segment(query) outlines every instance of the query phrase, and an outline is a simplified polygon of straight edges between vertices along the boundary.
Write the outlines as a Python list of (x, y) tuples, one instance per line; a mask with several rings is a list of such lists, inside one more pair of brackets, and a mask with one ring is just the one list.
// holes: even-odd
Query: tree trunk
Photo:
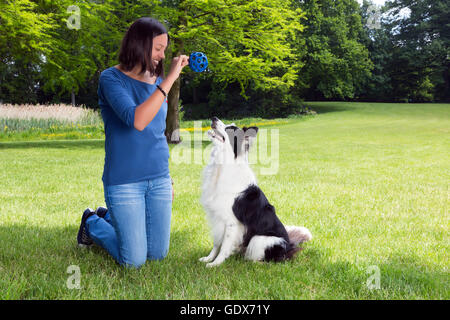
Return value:
[(165, 133), (166, 137), (168, 143), (176, 144), (181, 142), (179, 131), (180, 124), (179, 123), (179, 114), (178, 110), (180, 90), (180, 77), (174, 83), (168, 95), (168, 109), (166, 121), (166, 129)]
[[(181, 84), (181, 74), (174, 83), (171, 89), (168, 94), (168, 109), (166, 121), (166, 129), (165, 133), (166, 137), (168, 143), (177, 144), (181, 142), (181, 138), (179, 132), (180, 125), (178, 105), (179, 105), (180, 90)], [(174, 43), (174, 51), (175, 56), (179, 56), (183, 51), (184, 44), (179, 38), (175, 38)], [(181, 24), (185, 25), (186, 23), (184, 17), (179, 18)]]
[(72, 88), (71, 97), (71, 101), (72, 107), (75, 107), (75, 94), (73, 89)]

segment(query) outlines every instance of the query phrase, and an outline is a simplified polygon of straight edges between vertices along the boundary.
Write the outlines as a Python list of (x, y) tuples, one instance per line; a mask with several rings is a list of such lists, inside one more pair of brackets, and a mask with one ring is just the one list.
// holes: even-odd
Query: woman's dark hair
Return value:
[(164, 61), (160, 61), (155, 71), (152, 63), (151, 58), (154, 37), (163, 34), (168, 34), (167, 30), (164, 25), (157, 20), (149, 17), (144, 17), (135, 21), (128, 29), (122, 41), (119, 56), (119, 60), (121, 68), (126, 71), (131, 71), (136, 65), (140, 64), (142, 68), (141, 69), (140, 74), (145, 73), (146, 69), (153, 75), (164, 77)]

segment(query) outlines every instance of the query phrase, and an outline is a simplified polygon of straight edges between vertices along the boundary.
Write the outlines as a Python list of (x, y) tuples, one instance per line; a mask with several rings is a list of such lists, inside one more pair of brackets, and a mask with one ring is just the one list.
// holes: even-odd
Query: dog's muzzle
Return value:
[(211, 126), (213, 133), (212, 137), (215, 138), (217, 137), (221, 139), (223, 143), (224, 141), (225, 143), (225, 138), (222, 133), (218, 131), (217, 124), (218, 121), (221, 121), (216, 117), (212, 117), (211, 120)]

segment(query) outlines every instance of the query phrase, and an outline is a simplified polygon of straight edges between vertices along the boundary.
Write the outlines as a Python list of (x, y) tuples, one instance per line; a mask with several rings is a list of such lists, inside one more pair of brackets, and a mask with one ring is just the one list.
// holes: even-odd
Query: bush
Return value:
[(308, 114), (301, 99), (293, 95), (286, 90), (279, 89), (275, 89), (268, 91), (259, 90), (252, 88), (246, 90), (246, 98), (241, 95), (241, 87), (236, 83), (230, 85), (225, 89), (218, 85), (212, 85), (211, 91), (209, 92), (207, 101), (198, 103), (187, 103), (183, 105), (182, 111), (184, 120), (208, 119), (215, 115), (220, 118), (237, 119), (248, 117), (274, 118), (285, 117), (294, 114)]

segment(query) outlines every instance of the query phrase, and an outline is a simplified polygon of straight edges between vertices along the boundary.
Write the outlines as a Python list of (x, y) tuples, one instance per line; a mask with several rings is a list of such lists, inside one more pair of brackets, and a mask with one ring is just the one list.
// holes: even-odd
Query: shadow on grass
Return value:
[(104, 140), (100, 139), (101, 140), (56, 140), (34, 141), (28, 141), (6, 142), (0, 142), (0, 149), (21, 149), (40, 148), (71, 149), (75, 148), (86, 149), (91, 149), (104, 148)]
[(350, 103), (342, 102), (331, 102), (325, 101), (327, 102), (305, 102), (305, 105), (315, 111), (319, 114), (330, 113), (341, 112), (355, 109), (355, 106)]
[[(75, 148), (84, 149), (95, 149), (99, 148), (103, 149), (105, 141), (103, 139), (97, 140), (91, 139), (93, 140), (61, 140), (27, 141), (0, 142), (0, 149), (29, 149), (33, 148), (62, 149), (71, 149)], [(199, 146), (203, 149), (212, 142), (208, 140), (197, 141), (191, 140), (190, 143), (192, 148)], [(175, 144), (169, 144), (169, 147), (172, 148), (176, 146), (188, 147), (189, 142), (185, 142), (185, 143), (181, 145)]]
[[(120, 266), (101, 248), (81, 249), (76, 246), (76, 234), (79, 226), (53, 227), (39, 227), (14, 224), (9, 226), (0, 226), (0, 270), (2, 274), (0, 281), (3, 293), (0, 292), (1, 299), (59, 298), (63, 295), (71, 296), (74, 292), (65, 287), (70, 274), (67, 270), (69, 266), (80, 266), (85, 287), (82, 293), (84, 298), (102, 298), (94, 295), (99, 291), (103, 293), (103, 287), (121, 287), (125, 281), (128, 286), (116, 295), (134, 297), (133, 287), (143, 285), (147, 281), (158, 281), (173, 288), (176, 297), (177, 289), (193, 286), (192, 277), (196, 279), (195, 284), (199, 291), (216, 287), (229, 291), (233, 298), (274, 299), (286, 296), (290, 299), (297, 294), (298, 298), (311, 297), (318, 299), (448, 299), (448, 275), (442, 270), (421, 263), (418, 258), (401, 254), (392, 256), (382, 263), (373, 263), (380, 269), (380, 289), (368, 289), (366, 283), (371, 274), (367, 272), (367, 265), (356, 265), (347, 261), (339, 261), (332, 257), (332, 252), (324, 248), (316, 248), (311, 242), (294, 260), (283, 263), (255, 263), (246, 261), (240, 256), (232, 256), (222, 265), (213, 269), (208, 269), (197, 259), (207, 252), (195, 241), (190, 230), (185, 230), (172, 232), (169, 256), (161, 262), (147, 262), (139, 271), (128, 271)], [(283, 290), (296, 290), (293, 294)], [(151, 297), (152, 292), (143, 292)]]
[[(318, 299), (343, 299), (387, 299), (391, 300), (400, 299), (448, 299), (448, 274), (442, 270), (421, 262), (420, 258), (399, 252), (391, 255), (381, 263), (377, 262), (375, 258), (373, 263), (365, 263), (357, 264), (347, 261), (336, 261), (326, 249), (311, 248), (300, 253), (297, 259), (303, 261), (301, 265), (308, 265), (306, 272), (320, 275), (318, 279), (327, 281), (330, 296), (317, 296)], [(380, 279), (378, 284), (376, 278)], [(315, 279), (312, 280), (314, 286)]]

